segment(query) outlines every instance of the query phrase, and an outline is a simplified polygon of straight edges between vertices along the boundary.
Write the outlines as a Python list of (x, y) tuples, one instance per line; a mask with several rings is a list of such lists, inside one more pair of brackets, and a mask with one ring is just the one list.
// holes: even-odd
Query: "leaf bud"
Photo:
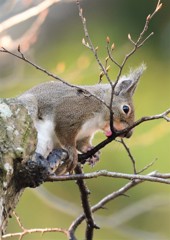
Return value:
[(108, 44), (110, 43), (110, 39), (108, 35), (106, 38), (107, 45)]

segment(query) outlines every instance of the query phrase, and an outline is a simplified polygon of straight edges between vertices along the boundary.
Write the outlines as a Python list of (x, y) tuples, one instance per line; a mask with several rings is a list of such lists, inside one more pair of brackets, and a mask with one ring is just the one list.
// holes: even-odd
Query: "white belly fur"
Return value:
[(38, 135), (38, 144), (37, 142), (36, 152), (39, 153), (45, 157), (47, 157), (49, 154), (54, 148), (55, 143), (57, 140), (57, 138), (55, 134), (54, 125), (52, 121), (45, 119), (47, 120), (41, 120), (35, 121), (35, 127), (37, 131)]
[(103, 127), (105, 123), (102, 118), (101, 115), (97, 114), (95, 116), (84, 123), (81, 128), (77, 135), (76, 139), (79, 140), (89, 136), (93, 137), (93, 136), (97, 131), (102, 130)]

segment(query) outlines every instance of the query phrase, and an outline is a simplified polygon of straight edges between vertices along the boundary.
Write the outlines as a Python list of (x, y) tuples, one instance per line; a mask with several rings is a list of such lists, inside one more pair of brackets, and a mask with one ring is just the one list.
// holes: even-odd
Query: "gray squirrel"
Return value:
[[(110, 111), (106, 105), (110, 105), (111, 93), (111, 84), (100, 84), (78, 87), (71, 87), (63, 83), (55, 81), (40, 84), (27, 91), (18, 97), (18, 98), (27, 108), (32, 118), (38, 134), (38, 140), (36, 148), (36, 152), (40, 154), (45, 158), (56, 148), (60, 148), (65, 149), (68, 153), (71, 171), (75, 168), (78, 158), (78, 152), (84, 153), (92, 148), (92, 139), (95, 133), (101, 129), (108, 138), (112, 133), (110, 127)], [(115, 130), (122, 130), (130, 126), (134, 123), (134, 110), (132, 98), (140, 77), (145, 69), (145, 65), (143, 64), (135, 70), (131, 70), (129, 74), (120, 78), (114, 90), (113, 103), (112, 101), (113, 121), (113, 126)], [(131, 129), (124, 137), (129, 137), (133, 134)], [(87, 90), (89, 94), (85, 94)]]

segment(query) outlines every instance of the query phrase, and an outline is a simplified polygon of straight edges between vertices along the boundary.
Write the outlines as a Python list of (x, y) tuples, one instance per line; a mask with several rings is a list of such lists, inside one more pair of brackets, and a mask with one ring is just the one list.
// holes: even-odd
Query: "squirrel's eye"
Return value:
[(128, 114), (130, 110), (130, 107), (127, 105), (123, 105), (122, 109), (125, 114)]

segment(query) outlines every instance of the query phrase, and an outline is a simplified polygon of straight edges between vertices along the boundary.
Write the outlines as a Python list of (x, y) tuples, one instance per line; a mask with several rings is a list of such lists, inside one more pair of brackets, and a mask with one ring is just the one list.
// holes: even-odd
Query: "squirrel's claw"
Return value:
[(94, 166), (100, 159), (100, 152), (96, 152), (98, 153), (94, 154), (91, 158), (87, 159), (87, 163), (92, 167), (94, 167)]
[(56, 149), (54, 150), (48, 155), (47, 160), (49, 164), (49, 168), (51, 173), (57, 172), (56, 171), (59, 167), (61, 165), (68, 159), (68, 154), (66, 150), (62, 149)]
[[(94, 166), (100, 159), (100, 153), (102, 152), (98, 151), (97, 152), (85, 161), (92, 167), (94, 167)], [(89, 151), (95, 147), (92, 146), (90, 147), (88, 147), (88, 151)]]

